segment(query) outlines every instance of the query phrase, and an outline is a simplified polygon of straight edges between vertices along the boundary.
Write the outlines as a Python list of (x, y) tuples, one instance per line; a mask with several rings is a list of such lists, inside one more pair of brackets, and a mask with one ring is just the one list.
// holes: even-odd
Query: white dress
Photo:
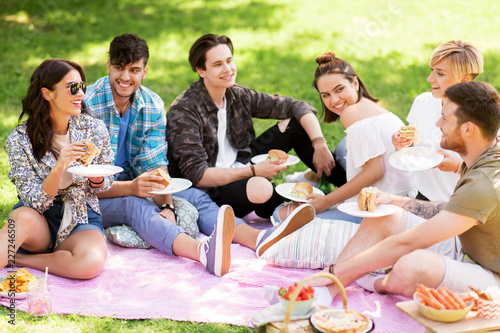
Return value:
[[(442, 136), (441, 130), (435, 125), (441, 116), (441, 99), (434, 98), (430, 92), (426, 92), (416, 97), (407, 118), (408, 124), (416, 126), (420, 142), (413, 144), (416, 146), (425, 146), (441, 150), (440, 144)], [(431, 169), (413, 172), (412, 177), (412, 183), (416, 189), (431, 201), (448, 202), (459, 179), (459, 175), (452, 172), (445, 172), (435, 168)], [(458, 153), (448, 150), (444, 150), (449, 154), (462, 161)]]
[[(380, 115), (374, 116), (358, 121), (350, 126), (346, 130), (347, 151), (346, 160), (346, 173), (348, 182), (363, 170), (363, 165), (369, 160), (383, 154), (384, 168), (384, 176), (372, 185), (385, 192), (404, 196), (408, 195), (412, 196), (415, 192), (411, 184), (411, 172), (399, 170), (390, 165), (388, 161), (390, 156), (396, 151), (392, 143), (392, 135), (400, 129), (404, 124), (397, 116), (389, 112)], [(356, 196), (345, 201), (353, 201), (358, 200)]]

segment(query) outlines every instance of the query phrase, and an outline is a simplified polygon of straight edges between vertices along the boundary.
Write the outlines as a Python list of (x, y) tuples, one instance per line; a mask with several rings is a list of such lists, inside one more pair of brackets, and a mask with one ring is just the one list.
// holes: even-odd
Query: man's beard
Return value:
[(467, 148), (463, 139), (460, 134), (460, 130), (456, 129), (452, 134), (442, 138), (440, 145), (441, 145), (441, 148), (451, 150), (456, 152), (463, 156), (467, 154)]

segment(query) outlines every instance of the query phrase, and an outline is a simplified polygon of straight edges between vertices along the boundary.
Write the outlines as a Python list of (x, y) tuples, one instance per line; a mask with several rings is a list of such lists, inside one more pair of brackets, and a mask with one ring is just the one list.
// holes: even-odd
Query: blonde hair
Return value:
[(464, 75), (468, 75), (471, 81), (475, 80), (483, 71), (483, 59), (480, 51), (471, 44), (467, 42), (457, 41), (452, 40), (442, 44), (435, 48), (431, 56), (431, 59), (429, 65), (432, 67), (441, 60), (448, 57), (450, 60), (453, 73), (457, 78), (459, 78)]

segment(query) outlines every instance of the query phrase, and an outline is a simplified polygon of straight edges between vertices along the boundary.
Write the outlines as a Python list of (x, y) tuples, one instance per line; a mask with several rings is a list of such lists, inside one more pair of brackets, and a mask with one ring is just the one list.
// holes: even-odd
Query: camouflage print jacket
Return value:
[[(166, 133), (168, 144), (168, 158), (170, 162), (169, 171), (174, 176), (187, 178), (195, 184), (201, 179), (206, 169), (215, 166), (218, 152), (217, 132), (218, 122), (217, 113), (219, 109), (212, 100), (201, 78), (175, 99), (167, 113), (167, 128)], [(237, 161), (247, 163), (252, 158), (249, 145), (256, 138), (253, 126), (252, 118), (275, 119), (286, 119), (294, 116), (298, 121), (304, 114), (317, 112), (313, 107), (302, 101), (287, 97), (262, 93), (236, 85), (227, 89), (225, 94), (227, 114), (227, 133), (229, 141), (238, 151)]]

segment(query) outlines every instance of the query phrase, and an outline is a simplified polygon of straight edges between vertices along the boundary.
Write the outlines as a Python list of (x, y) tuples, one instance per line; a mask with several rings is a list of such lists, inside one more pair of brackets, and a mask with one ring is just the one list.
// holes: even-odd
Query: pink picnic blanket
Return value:
[[(167, 318), (180, 321), (223, 323), (252, 327), (251, 317), (271, 305), (263, 297), (265, 285), (280, 287), (289, 285), (318, 271), (301, 269), (288, 269), (270, 266), (263, 260), (255, 257), (255, 251), (236, 244), (232, 244), (232, 264), (229, 272), (221, 278), (214, 276), (207, 272), (201, 264), (185, 258), (170, 256), (157, 250), (127, 249), (109, 243), (109, 255), (106, 266), (100, 275), (90, 280), (73, 280), (59, 277), (49, 274), (48, 283), (52, 294), (53, 312), (61, 314), (74, 314), (131, 319), (156, 318)], [(346, 288), (349, 308), (367, 315), (374, 320), (375, 326), (374, 332), (423, 332), (423, 328), (396, 308), (395, 303), (409, 299), (399, 296), (383, 295), (368, 292), (355, 284)], [(15, 300), (16, 310), (27, 311), (26, 300)], [(332, 303), (331, 307), (342, 308), (342, 301), (339, 295)], [(44, 272), (27, 268), (33, 274), (43, 277)], [(2, 298), (0, 303), (5, 306), (9, 306), (9, 299)], [(6, 276), (6, 268), (0, 270), (0, 275)]]

